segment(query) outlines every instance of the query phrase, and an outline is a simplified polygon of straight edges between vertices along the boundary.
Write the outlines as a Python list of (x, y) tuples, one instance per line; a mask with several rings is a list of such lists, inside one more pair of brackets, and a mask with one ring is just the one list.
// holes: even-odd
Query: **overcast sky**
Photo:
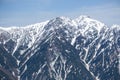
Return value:
[(76, 18), (80, 16), (81, 15), (85, 15), (92, 16), (90, 17), (98, 20), (110, 26), (113, 24), (119, 24), (120, 26), (120, 0), (0, 0), (0, 26), (6, 27), (11, 26), (23, 26), (36, 23), (45, 21), (51, 19), (52, 19), (59, 16), (64, 16), (72, 18)]

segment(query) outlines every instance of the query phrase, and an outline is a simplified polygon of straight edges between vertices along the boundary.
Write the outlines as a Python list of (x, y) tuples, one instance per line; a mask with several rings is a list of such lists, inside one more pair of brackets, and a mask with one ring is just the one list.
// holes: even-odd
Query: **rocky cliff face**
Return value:
[(73, 20), (68, 18), (62, 17), (58, 17), (54, 19), (44, 22), (31, 25), (24, 27), (18, 27), (0, 28), (0, 76), (1, 80), (119, 80), (120, 78), (119, 68), (120, 42), (120, 26), (116, 25), (112, 26), (113, 27), (108, 27), (104, 24), (87, 16), (81, 16), (78, 18)]

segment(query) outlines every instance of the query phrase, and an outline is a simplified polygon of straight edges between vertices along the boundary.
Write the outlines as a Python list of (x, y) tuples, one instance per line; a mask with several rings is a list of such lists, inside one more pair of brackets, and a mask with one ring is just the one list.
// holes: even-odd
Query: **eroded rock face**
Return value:
[(74, 20), (72, 20), (68, 18), (62, 17), (58, 17), (52, 20), (20, 28), (16, 27), (12, 28), (0, 28), (0, 76), (1, 80), (118, 80), (120, 79), (119, 68), (119, 59), (118, 55), (120, 55), (120, 26), (116, 25), (109, 27), (98, 21), (94, 20), (89, 17), (85, 16), (80, 16), (80, 17)]

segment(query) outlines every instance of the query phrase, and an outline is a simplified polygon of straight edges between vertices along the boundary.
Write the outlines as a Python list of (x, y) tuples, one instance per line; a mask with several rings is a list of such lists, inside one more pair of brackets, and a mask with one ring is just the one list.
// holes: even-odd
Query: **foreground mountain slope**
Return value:
[(120, 54), (120, 26), (116, 25), (112, 26), (113, 27), (108, 27), (104, 24), (87, 16), (81, 16), (76, 19), (73, 20), (68, 18), (62, 17), (58, 17), (49, 21), (44, 22), (31, 25), (24, 27), (0, 28), (0, 78), (3, 80), (118, 80), (120, 79), (119, 68), (119, 59), (118, 55)]

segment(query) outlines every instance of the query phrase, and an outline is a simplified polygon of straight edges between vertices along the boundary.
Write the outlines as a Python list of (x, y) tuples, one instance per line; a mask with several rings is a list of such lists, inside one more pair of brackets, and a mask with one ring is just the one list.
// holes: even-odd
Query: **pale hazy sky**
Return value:
[(5, 27), (12, 26), (24, 26), (30, 24), (32, 24), (44, 21), (60, 16), (64, 16), (72, 18), (75, 18), (81, 15), (86, 15), (91, 16), (91, 17), (100, 21), (110, 26), (113, 24), (119, 24), (120, 26), (120, 0), (0, 0), (0, 26), (7, 26)]

